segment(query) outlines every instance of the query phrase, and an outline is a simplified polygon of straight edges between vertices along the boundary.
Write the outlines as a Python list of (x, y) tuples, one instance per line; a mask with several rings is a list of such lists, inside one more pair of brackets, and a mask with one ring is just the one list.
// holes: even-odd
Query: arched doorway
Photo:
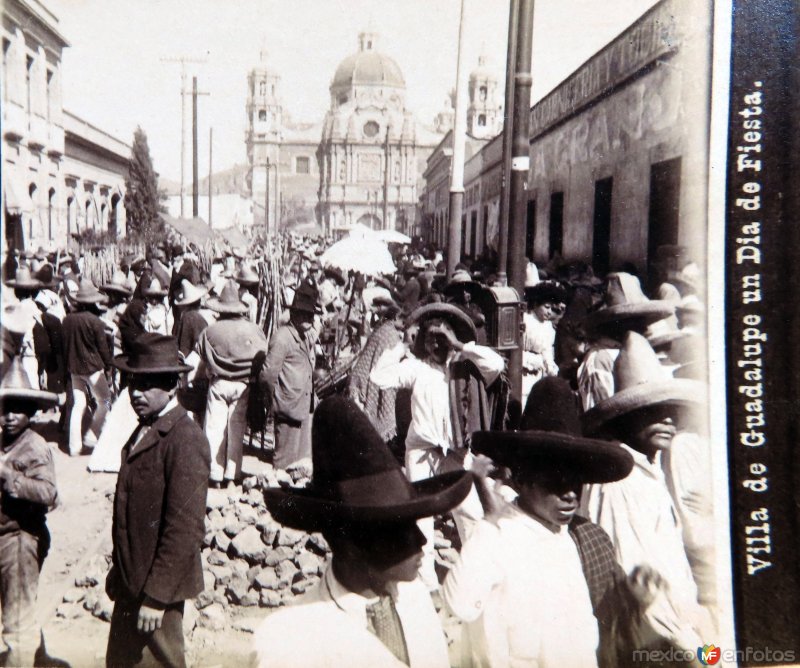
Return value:
[(28, 222), (28, 243), (32, 243), (34, 236), (34, 218), (38, 215), (37, 194), (38, 189), (35, 183), (31, 183), (29, 186), (29, 195), (31, 203), (31, 213)]
[(54, 236), (53, 229), (55, 212), (56, 192), (54, 188), (50, 188), (48, 195), (48, 240), (53, 240)]
[(382, 225), (381, 220), (377, 215), (369, 213), (365, 213), (357, 220), (357, 224), (361, 224), (365, 226), (374, 230), (378, 230), (382, 229)]
[(111, 198), (108, 225), (108, 231), (111, 238), (116, 239), (118, 235), (118, 205), (121, 199), (120, 195), (118, 193), (114, 193)]

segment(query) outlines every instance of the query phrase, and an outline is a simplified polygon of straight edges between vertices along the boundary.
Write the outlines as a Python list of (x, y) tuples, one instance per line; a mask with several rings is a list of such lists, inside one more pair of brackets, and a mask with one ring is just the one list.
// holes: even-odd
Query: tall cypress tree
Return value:
[(125, 182), (126, 189), (125, 204), (129, 234), (140, 237), (147, 242), (151, 241), (163, 231), (163, 222), (158, 214), (167, 210), (161, 203), (163, 197), (158, 188), (157, 176), (153, 166), (146, 134), (139, 126), (134, 135), (131, 157), (129, 161), (128, 175)]

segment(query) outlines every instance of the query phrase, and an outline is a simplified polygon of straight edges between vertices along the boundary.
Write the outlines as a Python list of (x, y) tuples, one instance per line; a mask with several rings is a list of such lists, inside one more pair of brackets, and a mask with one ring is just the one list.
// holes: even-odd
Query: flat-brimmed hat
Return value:
[(587, 332), (598, 334), (606, 334), (618, 339), (628, 331), (643, 333), (650, 324), (673, 314), (674, 306), (666, 301), (650, 300), (644, 295), (638, 278), (626, 272), (616, 272), (608, 274), (604, 306), (588, 315), (585, 324)]
[(450, 280), (444, 288), (443, 292), (447, 297), (454, 298), (460, 298), (463, 292), (468, 292), (473, 300), (483, 293), (483, 286), (472, 278), (468, 271), (460, 269), (455, 271)]
[(141, 293), (145, 297), (165, 297), (168, 292), (166, 288), (162, 287), (161, 281), (157, 277), (153, 276), (149, 284), (149, 285), (143, 287)]
[(257, 284), (261, 281), (258, 273), (253, 270), (253, 268), (244, 264), (234, 278), (238, 284), (246, 286), (252, 286)]
[(113, 292), (127, 296), (131, 296), (133, 292), (126, 275), (120, 271), (115, 271), (109, 283), (103, 284), (100, 288), (101, 291), (106, 292)]
[(523, 414), (520, 431), (480, 431), (472, 434), (471, 446), (474, 451), (489, 456), (497, 463), (517, 470), (554, 472), (582, 483), (605, 483), (619, 480), (630, 474), (634, 460), (618, 443), (584, 437), (581, 431), (578, 402), (567, 381), (557, 377), (545, 377), (533, 386)]
[(206, 301), (206, 305), (209, 309), (222, 314), (244, 314), (249, 310), (247, 305), (242, 302), (239, 296), (239, 288), (236, 282), (232, 279), (227, 279), (222, 289), (218, 298), (212, 298)]
[(289, 309), (294, 310), (312, 313), (321, 313), (322, 309), (319, 300), (319, 291), (310, 281), (304, 281), (295, 291), (293, 299)]
[(350, 400), (341, 396), (334, 396), (323, 401), (314, 412), (312, 431), (313, 478), (311, 484), (303, 489), (266, 489), (264, 495), (268, 509), (275, 519), (285, 525), (307, 531), (317, 531), (326, 527), (358, 524), (398, 524), (446, 512), (456, 506), (466, 497), (472, 485), (472, 475), (464, 471), (455, 471), (415, 482), (409, 482), (390, 450), (365, 414)]
[(23, 266), (18, 268), (14, 279), (6, 281), (6, 285), (13, 288), (24, 289), (38, 289), (42, 287), (42, 283), (33, 276), (30, 268), (26, 266)]
[(14, 356), (0, 381), (0, 402), (11, 399), (31, 402), (40, 407), (49, 407), (58, 404), (58, 394), (41, 390), (34, 388), (28, 375), (22, 367), (21, 357)]
[(441, 318), (450, 324), (459, 340), (464, 343), (476, 340), (476, 328), (474, 322), (463, 310), (452, 304), (439, 302), (427, 304), (418, 308), (412, 312), (408, 319), (408, 324), (419, 324), (421, 329), (426, 321), (436, 318)]
[(340, 286), (344, 286), (346, 284), (346, 280), (344, 275), (341, 270), (336, 267), (329, 266), (324, 268), (323, 275), (327, 278), (331, 279)]
[(117, 368), (127, 373), (136, 374), (166, 374), (187, 372), (193, 368), (183, 362), (178, 350), (176, 337), (155, 333), (142, 333), (131, 344), (129, 353), (115, 357), (114, 364)]
[(529, 307), (547, 302), (568, 304), (569, 300), (569, 294), (566, 288), (556, 281), (546, 280), (548, 281), (542, 281), (531, 287), (525, 287), (525, 299)]
[(174, 302), (176, 306), (181, 307), (189, 305), (199, 301), (207, 294), (207, 290), (202, 287), (193, 285), (191, 282), (186, 279), (182, 279), (181, 284), (181, 288)]
[(81, 278), (77, 292), (71, 297), (77, 302), (83, 304), (99, 304), (107, 301), (107, 297), (97, 289), (91, 280), (87, 278)]
[(708, 387), (700, 381), (673, 377), (661, 364), (655, 352), (643, 336), (634, 332), (628, 332), (613, 368), (615, 393), (592, 408), (583, 416), (584, 432), (589, 435), (596, 434), (611, 421), (645, 407), (660, 405), (689, 406), (702, 404), (705, 400)]

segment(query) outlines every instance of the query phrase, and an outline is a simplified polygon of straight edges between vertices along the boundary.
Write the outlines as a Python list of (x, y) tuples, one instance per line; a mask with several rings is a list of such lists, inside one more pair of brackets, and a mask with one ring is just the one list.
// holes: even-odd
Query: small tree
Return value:
[(128, 175), (125, 182), (126, 189), (125, 204), (129, 234), (142, 240), (147, 243), (151, 242), (163, 232), (163, 221), (159, 214), (167, 211), (160, 201), (165, 198), (158, 188), (157, 176), (152, 163), (146, 133), (138, 126), (134, 134), (131, 158), (129, 162)]

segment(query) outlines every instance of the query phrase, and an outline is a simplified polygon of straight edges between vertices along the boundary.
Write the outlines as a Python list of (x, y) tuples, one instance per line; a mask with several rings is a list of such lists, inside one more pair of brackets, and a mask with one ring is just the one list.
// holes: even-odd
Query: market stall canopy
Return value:
[(250, 243), (246, 236), (237, 228), (232, 226), (227, 228), (214, 230), (214, 234), (228, 242), (231, 247), (243, 246), (246, 247)]
[(396, 230), (379, 230), (374, 232), (376, 237), (388, 243), (410, 244), (412, 239), (408, 236)]
[(3, 194), (3, 205), (10, 215), (20, 215), (26, 213), (32, 213), (34, 209), (33, 203), (26, 187), (21, 178), (9, 169), (4, 169), (2, 178)]
[(166, 224), (185, 238), (189, 242), (199, 246), (203, 246), (214, 237), (214, 232), (202, 218), (175, 218), (166, 214), (161, 214), (162, 218)]

